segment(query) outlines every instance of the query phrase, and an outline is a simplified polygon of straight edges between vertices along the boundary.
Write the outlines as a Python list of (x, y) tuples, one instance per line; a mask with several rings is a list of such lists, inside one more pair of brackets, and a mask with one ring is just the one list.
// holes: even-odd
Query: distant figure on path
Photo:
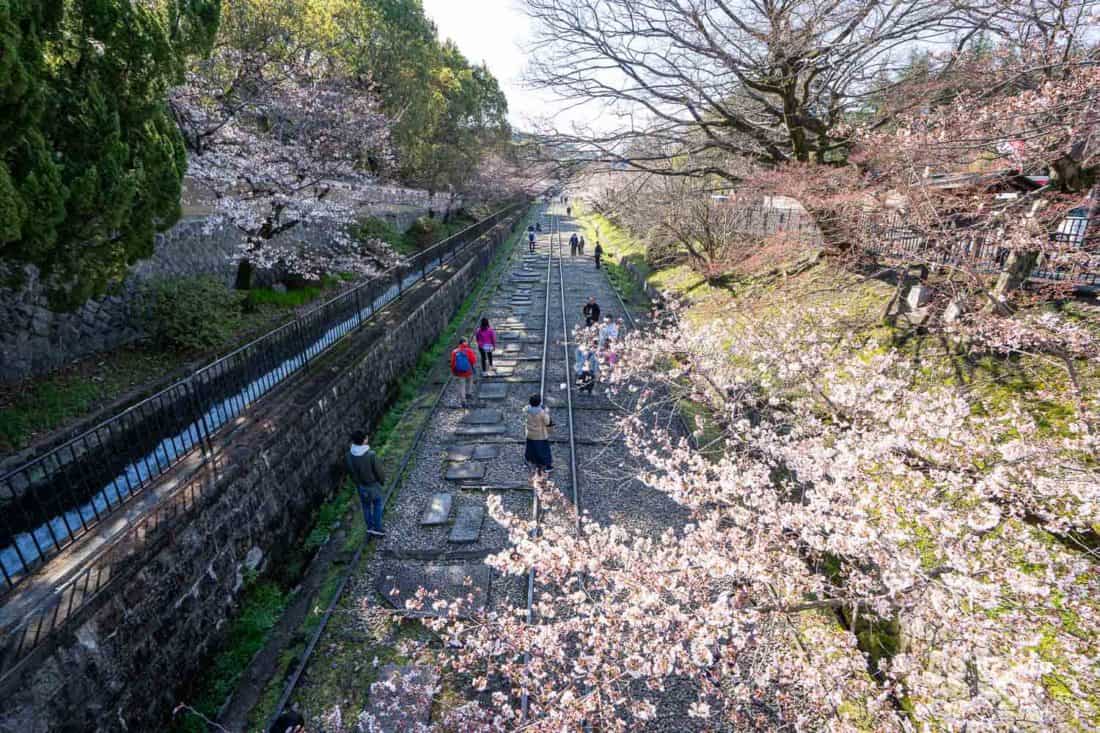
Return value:
[(616, 340), (619, 338), (620, 331), (622, 327), (622, 319), (620, 318), (615, 321), (608, 315), (599, 331), (599, 349), (604, 349), (609, 341)]
[(570, 243), (570, 247), (571, 257), (575, 257), (578, 253), (579, 241), (578, 235), (574, 232), (571, 236), (569, 241)]
[(352, 442), (347, 457), (347, 465), (350, 476), (356, 484), (368, 534), (375, 536), (383, 536), (382, 525), (385, 500), (383, 484), (385, 479), (375, 453), (369, 447), (366, 433), (360, 430), (352, 433)]
[(554, 425), (549, 412), (541, 406), (541, 397), (537, 394), (533, 394), (529, 399), (529, 405), (524, 409), (526, 446), (525, 450), (525, 461), (535, 466), (539, 474), (552, 470), (552, 454), (549, 440), (550, 428)]
[(609, 373), (613, 370), (617, 362), (618, 358), (614, 339), (608, 339), (605, 349), (602, 353), (602, 357), (607, 365)]
[(571, 217), (571, 206), (567, 206), (567, 217)]
[(587, 392), (591, 396), (599, 373), (599, 367), (595, 343), (588, 349), (584, 349), (578, 346), (575, 367), (578, 392)]
[(578, 247), (578, 251), (579, 255), (584, 256), (584, 250), (586, 242), (582, 234), (579, 238)]
[(594, 257), (595, 265), (596, 269), (600, 269), (601, 265), (601, 259), (604, 251), (599, 241), (597, 241), (594, 251)]
[(583, 313), (586, 323), (586, 327), (591, 327), (594, 323), (599, 323), (600, 315), (600, 308), (594, 296), (590, 296), (589, 300), (583, 309)]
[(595, 376), (591, 371), (586, 359), (581, 365), (581, 369), (577, 376), (577, 389), (578, 393), (582, 393), (586, 392), (592, 396), (595, 384)]
[(496, 347), (496, 336), (487, 317), (481, 320), (480, 326), (475, 333), (475, 340), (478, 346), (481, 358), (481, 365), (483, 374), (489, 374), (493, 364), (493, 352)]
[(461, 407), (467, 407), (468, 393), (471, 389), (474, 372), (474, 368), (477, 358), (467, 340), (463, 337), (456, 348), (451, 352), (450, 359), (451, 373), (459, 383), (461, 400)]
[(598, 333), (598, 348), (602, 351), (606, 346), (608, 340), (613, 337), (612, 331), (614, 330), (614, 325), (611, 316), (606, 316), (603, 323), (600, 327)]
[(530, 228), (528, 232), (529, 247), (529, 251), (533, 253), (535, 249), (536, 234), (533, 228)]

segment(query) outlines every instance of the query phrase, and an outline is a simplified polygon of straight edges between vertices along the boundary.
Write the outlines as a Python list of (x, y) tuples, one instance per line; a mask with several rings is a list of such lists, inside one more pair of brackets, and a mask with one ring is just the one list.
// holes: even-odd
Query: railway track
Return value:
[[(635, 317), (604, 275), (592, 267), (591, 259), (568, 256), (567, 241), (574, 224), (553, 207), (540, 213), (543, 231), (533, 254), (520, 242), (497, 281), (487, 283), (474, 312), (491, 319), (506, 344), (498, 346), (494, 374), (480, 380), (477, 409), (457, 408), (448, 397), (456, 388), (449, 375), (439, 383), (414, 438), (388, 488), (387, 502), (397, 496), (386, 536), (369, 562), (360, 563), (368, 545), (358, 548), (305, 651), (287, 682), (270, 723), (291, 704), (310, 714), (308, 696), (298, 689), (314, 685), (309, 669), (329, 621), (343, 596), (362, 597), (365, 575), (383, 580), (421, 571), (422, 587), (447, 595), (434, 572), (444, 568), (452, 579), (464, 576), (486, 586), (485, 607), (506, 593), (512, 607), (524, 602), (527, 623), (536, 623), (537, 576), (534, 568), (521, 580), (492, 575), (483, 560), (507, 546), (506, 534), (489, 522), (477, 539), (466, 545), (451, 545), (444, 529), (422, 526), (423, 511), (444, 487), (454, 492), (454, 525), (462, 511), (484, 501), (484, 494), (501, 491), (506, 510), (532, 517), (536, 534), (547, 521), (564, 519), (545, 515), (537, 493), (528, 482), (510, 482), (522, 453), (523, 435), (518, 414), (534, 387), (553, 415), (559, 431), (552, 439), (556, 451), (554, 479), (577, 509), (572, 521), (574, 531), (581, 532), (582, 473), (589, 464), (594, 470), (590, 511), (599, 521), (624, 504), (624, 494), (610, 490), (597, 474), (601, 455), (616, 451), (613, 438), (596, 433), (598, 426), (610, 426), (619, 408), (600, 394), (586, 396), (575, 392), (571, 320), (581, 319), (581, 307), (589, 294), (596, 294), (624, 318), (627, 328), (636, 328)], [(476, 478), (452, 480), (450, 469), (456, 466), (476, 467), (473, 459), (460, 464), (444, 459), (444, 473), (439, 470), (438, 456), (460, 448), (482, 450), (501, 458), (483, 461), (484, 471), (467, 474)], [(522, 718), (529, 719), (530, 701), (526, 689), (520, 698)], [(386, 589), (374, 582), (374, 589), (385, 599)], [(499, 402), (485, 401), (492, 390)], [(474, 417), (497, 421), (486, 426)], [(582, 428), (587, 438), (577, 438)]]
[[(562, 267), (560, 225), (561, 213), (541, 212), (544, 230), (539, 247), (546, 255), (538, 260), (544, 264), (542, 282), (543, 299), (538, 382), (539, 394), (545, 404), (556, 401), (549, 387), (562, 372), (566, 375), (564, 394), (565, 419), (555, 413), (556, 423), (568, 425), (569, 469), (568, 474), (573, 502), (579, 506), (580, 494), (577, 468), (573, 392), (569, 359), (569, 329), (566, 301), (565, 279)], [(370, 544), (369, 540), (360, 545), (339, 582), (336, 590), (296, 667), (288, 679), (274, 712), (267, 723), (266, 730), (289, 707), (314, 660), (315, 651), (363, 556)], [(454, 390), (454, 379), (448, 375), (440, 384), (412, 442), (387, 488), (387, 506), (400, 488), (410, 489), (410, 467), (418, 455), (425, 453), (424, 439), (433, 431), (439, 432), (438, 422), (448, 417), (447, 395)], [(527, 266), (531, 261), (531, 255), (514, 256), (501, 282), (488, 285), (476, 312), (490, 317), (496, 315), (490, 301), (506, 286), (509, 276), (515, 277), (517, 265)], [(459, 559), (462, 553), (453, 553), (444, 557), (458, 559), (456, 567), (473, 570), (490, 551), (473, 551), (467, 559)], [(526, 609), (528, 621), (534, 622), (535, 574), (533, 568), (526, 580)], [(529, 510), (537, 525), (543, 515), (537, 492), (531, 491)], [(561, 351), (557, 353), (554, 334), (557, 325), (551, 322), (561, 315)], [(390, 548), (390, 556), (416, 558), (417, 552)], [(524, 692), (522, 699), (524, 714), (527, 709), (527, 696)], [(406, 561), (414, 565), (416, 559)]]

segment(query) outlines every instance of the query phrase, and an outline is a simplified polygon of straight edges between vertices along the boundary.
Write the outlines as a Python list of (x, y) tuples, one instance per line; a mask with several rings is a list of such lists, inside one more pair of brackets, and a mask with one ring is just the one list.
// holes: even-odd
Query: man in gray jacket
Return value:
[(347, 458), (347, 466), (352, 480), (356, 483), (368, 534), (383, 537), (382, 524), (385, 501), (383, 484), (385, 480), (376, 455), (369, 447), (366, 433), (362, 431), (355, 431), (352, 436), (352, 443)]

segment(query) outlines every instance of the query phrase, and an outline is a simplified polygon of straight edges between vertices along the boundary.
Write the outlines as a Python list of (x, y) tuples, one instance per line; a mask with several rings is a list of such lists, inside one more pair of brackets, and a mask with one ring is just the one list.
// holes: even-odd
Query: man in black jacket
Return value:
[(376, 455), (369, 447), (366, 433), (362, 431), (355, 431), (352, 436), (352, 443), (347, 456), (347, 464), (352, 480), (356, 483), (368, 534), (383, 537), (382, 524), (385, 501), (383, 484), (385, 480)]
[(586, 327), (590, 327), (595, 323), (599, 323), (600, 319), (600, 307), (596, 301), (594, 296), (591, 295), (587, 303), (583, 308), (583, 312), (586, 322)]

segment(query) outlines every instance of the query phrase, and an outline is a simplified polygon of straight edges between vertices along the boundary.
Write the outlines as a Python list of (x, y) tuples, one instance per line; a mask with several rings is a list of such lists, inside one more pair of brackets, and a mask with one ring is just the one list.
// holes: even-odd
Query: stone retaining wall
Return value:
[(330, 496), (343, 477), (343, 457), (352, 428), (376, 424), (397, 381), (414, 367), (421, 352), (435, 341), (509, 232), (509, 221), (492, 230), (444, 270), (406, 295), (399, 304), (317, 362), (309, 373), (259, 405), (231, 435), (218, 437), (217, 458), (182, 478), (176, 494), (182, 507), (175, 519), (161, 523), (154, 538), (136, 531), (118, 548), (110, 566), (112, 584), (55, 634), (31, 665), (6, 679), (0, 693), (0, 732), (25, 733), (70, 730), (161, 730), (176, 701), (175, 691), (219, 644), (242, 589), (242, 571), (261, 555), (269, 562), (280, 562), (280, 550), (300, 540), (313, 508)]
[[(73, 312), (61, 313), (50, 310), (44, 289), (33, 266), (27, 267), (24, 285), (17, 290), (0, 287), (0, 322), (5, 326), (0, 332), (0, 381), (14, 381), (53, 370), (84, 357), (132, 343), (144, 336), (135, 306), (143, 285), (155, 279), (209, 275), (232, 284), (236, 271), (234, 257), (242, 240), (240, 232), (231, 226), (210, 224), (205, 217), (189, 217), (156, 238), (154, 255), (134, 265), (126, 280), (112, 294), (89, 300)], [(381, 217), (403, 231), (431, 209), (441, 214), (450, 202), (446, 194), (428, 198), (427, 193), (406, 189), (384, 189), (378, 199), (361, 205), (363, 215)], [(324, 240), (327, 232), (300, 228), (287, 231), (286, 236), (296, 239), (308, 237), (315, 242)]]

